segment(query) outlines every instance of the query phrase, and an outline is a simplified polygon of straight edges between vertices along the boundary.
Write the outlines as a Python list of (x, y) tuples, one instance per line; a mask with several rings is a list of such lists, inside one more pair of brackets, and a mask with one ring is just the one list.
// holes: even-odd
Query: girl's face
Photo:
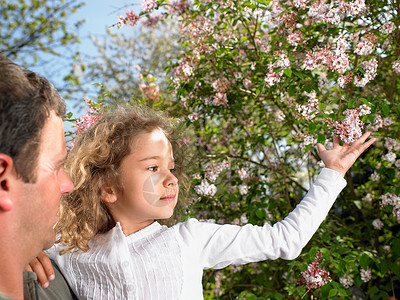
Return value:
[(120, 168), (120, 182), (122, 186), (122, 191), (115, 192), (115, 197), (111, 197), (112, 201), (106, 201), (109, 209), (115, 221), (120, 222), (125, 234), (130, 234), (150, 224), (156, 219), (166, 219), (172, 216), (178, 197), (178, 181), (174, 174), (174, 158), (171, 144), (161, 129), (156, 129), (149, 133), (144, 133), (139, 135), (133, 139), (132, 150), (130, 154), (123, 159)]

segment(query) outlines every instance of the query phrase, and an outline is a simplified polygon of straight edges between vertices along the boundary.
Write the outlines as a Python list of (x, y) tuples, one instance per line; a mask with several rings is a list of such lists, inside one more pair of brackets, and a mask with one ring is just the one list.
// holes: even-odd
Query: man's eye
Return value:
[(159, 169), (158, 168), (157, 166), (152, 166), (154, 167), (149, 167), (148, 170), (154, 172), (155, 172)]

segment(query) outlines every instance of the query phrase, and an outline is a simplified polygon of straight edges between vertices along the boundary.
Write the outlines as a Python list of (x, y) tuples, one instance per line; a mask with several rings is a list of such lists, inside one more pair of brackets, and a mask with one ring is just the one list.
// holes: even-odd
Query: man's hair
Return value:
[[(74, 191), (68, 195), (61, 197), (59, 217), (59, 221), (55, 227), (59, 237), (57, 242), (61, 243), (65, 248), (62, 253), (78, 250), (89, 251), (89, 243), (97, 234), (106, 232), (116, 225), (104, 202), (100, 197), (102, 188), (108, 183), (114, 183), (119, 191), (123, 191), (125, 187), (120, 184), (120, 167), (124, 158), (131, 153), (136, 138), (139, 134), (151, 132), (156, 129), (161, 129), (172, 145), (175, 162), (175, 175), (179, 180), (181, 186), (185, 187), (185, 176), (183, 172), (183, 149), (180, 141), (182, 132), (177, 124), (160, 112), (143, 107), (120, 107), (109, 111), (94, 125), (84, 133), (78, 136), (75, 141), (73, 149), (69, 152), (66, 163), (66, 170), (75, 187)], [(169, 225), (176, 222), (185, 207), (184, 197), (180, 197), (177, 208), (171, 218), (162, 222)], [(180, 189), (181, 196), (184, 196), (185, 189)]]
[(10, 156), (13, 160), (15, 170), (24, 182), (34, 183), (36, 181), (35, 172), (39, 150), (41, 134), (42, 130), (47, 119), (53, 110), (60, 117), (65, 116), (66, 108), (65, 103), (57, 91), (47, 79), (14, 63), (3, 54), (0, 53), (0, 152)]

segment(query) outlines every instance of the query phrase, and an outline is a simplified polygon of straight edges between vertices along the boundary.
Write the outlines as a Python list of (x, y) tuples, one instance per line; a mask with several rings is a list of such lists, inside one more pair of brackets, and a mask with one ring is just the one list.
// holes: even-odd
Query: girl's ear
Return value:
[(101, 200), (102, 200), (107, 203), (114, 203), (117, 199), (117, 195), (116, 190), (114, 186), (110, 184), (106, 184), (105, 186), (101, 188), (101, 194), (100, 196)]
[(11, 157), (5, 154), (0, 153), (0, 212), (9, 211), (13, 208), (13, 203), (10, 197), (10, 179), (15, 178), (15, 174), (12, 174), (13, 166), (13, 161)]

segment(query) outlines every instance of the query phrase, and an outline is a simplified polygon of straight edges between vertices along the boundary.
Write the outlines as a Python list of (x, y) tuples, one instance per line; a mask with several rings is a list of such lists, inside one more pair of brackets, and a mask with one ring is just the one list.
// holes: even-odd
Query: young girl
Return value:
[(77, 296), (82, 299), (202, 299), (202, 273), (205, 268), (223, 268), (231, 264), (242, 264), (276, 258), (293, 259), (297, 257), (324, 219), (339, 193), (346, 185), (343, 176), (362, 152), (373, 143), (374, 139), (365, 142), (369, 134), (365, 134), (352, 145), (340, 146), (338, 139), (334, 139), (334, 148), (328, 152), (322, 145), (318, 145), (320, 155), (326, 166), (321, 172), (305, 197), (284, 220), (273, 225), (255, 226), (249, 224), (244, 226), (220, 225), (198, 221), (194, 219), (168, 227), (156, 221), (171, 218), (178, 201), (179, 185), (182, 163), (169, 121), (159, 113), (141, 108), (121, 108), (109, 113), (78, 139), (68, 158), (66, 166), (76, 190), (62, 200), (57, 229), (59, 236), (59, 242), (47, 253), (59, 266)]

